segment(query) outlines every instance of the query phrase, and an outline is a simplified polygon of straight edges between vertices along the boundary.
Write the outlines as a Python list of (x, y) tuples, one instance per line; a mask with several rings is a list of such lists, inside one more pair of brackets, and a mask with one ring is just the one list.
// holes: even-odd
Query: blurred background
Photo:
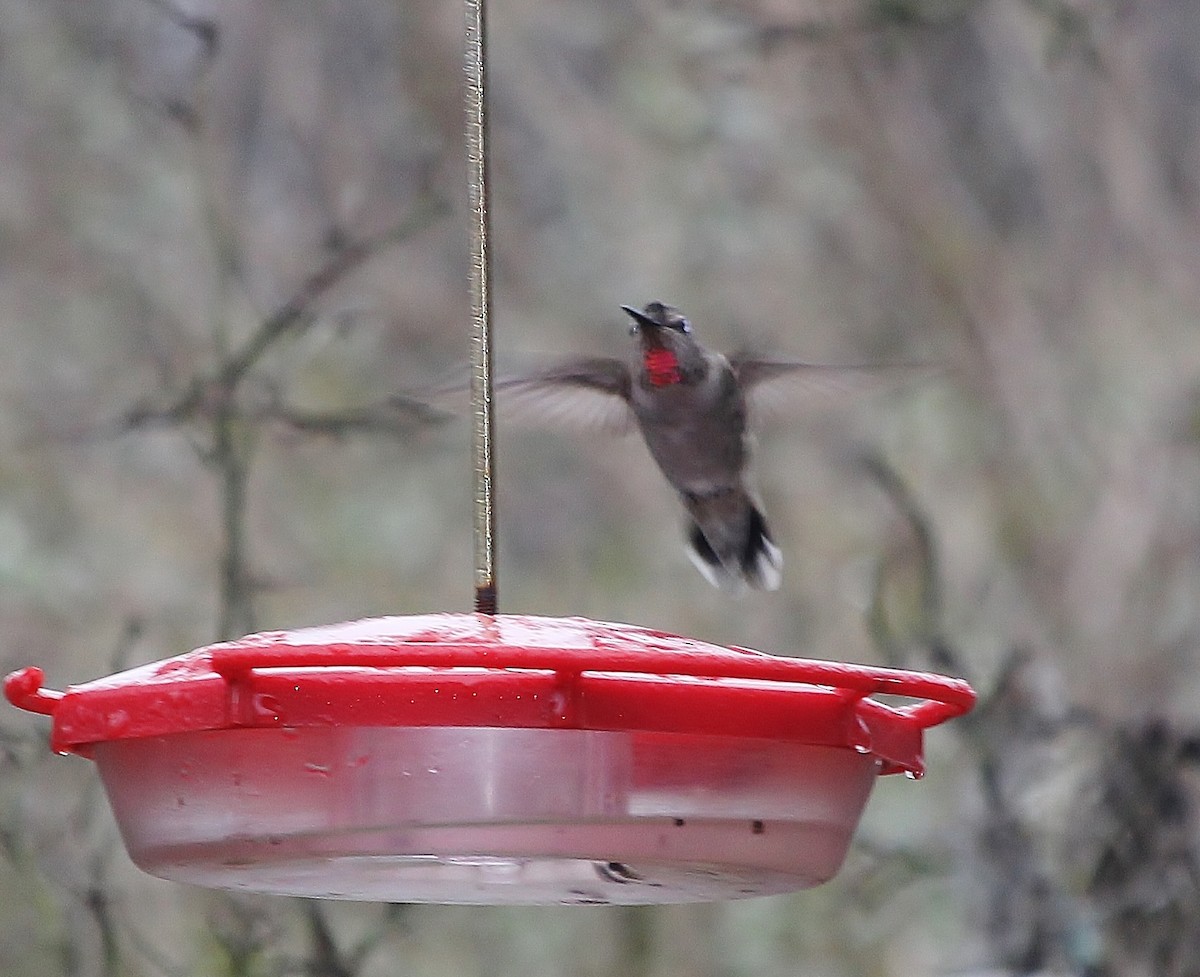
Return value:
[[(629, 350), (621, 304), (663, 299), (686, 310), (704, 341), (828, 363), (939, 361), (943, 374), (860, 396), (832, 396), (759, 434), (757, 476), (786, 564), (782, 591), (732, 600), (710, 589), (684, 559), (679, 508), (640, 444), (499, 428), (501, 610), (632, 622), (772, 652), (936, 669), (966, 676), (982, 694), (975, 716), (929, 733), (927, 780), (881, 780), (843, 872), (825, 887), (790, 897), (691, 907), (502, 909), (333, 904), (209, 893), (144, 877), (128, 863), (90, 763), (49, 755), (46, 720), (0, 708), (0, 972), (25, 977), (488, 975), (680, 977), (1053, 974), (1187, 977), (1200, 973), (1200, 334), (1200, 4), (1172, 0), (492, 0), (490, 18), (495, 330), (500, 363)], [(245, 632), (384, 614), (471, 609), (470, 432), (410, 398), (460, 372), (470, 346), (460, 3), (450, 0), (2, 0), (0, 33), (0, 668), (40, 664), (54, 689)]]

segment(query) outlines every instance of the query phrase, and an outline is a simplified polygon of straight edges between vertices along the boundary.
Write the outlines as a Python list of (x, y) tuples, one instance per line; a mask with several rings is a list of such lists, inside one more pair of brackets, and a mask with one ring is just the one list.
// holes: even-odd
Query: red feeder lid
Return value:
[[(4, 690), (14, 705), (53, 717), (52, 747), (97, 760), (131, 855), (152, 873), (204, 884), (311, 895), (463, 902), (648, 902), (758, 894), (816, 884), (836, 871), (876, 773), (923, 774), (922, 730), (971, 709), (975, 693), (961, 680), (906, 671), (766, 655), (742, 648), (724, 648), (634, 626), (528, 616), (437, 614), (389, 618), (251, 635), (56, 692), (41, 688), (42, 670), (31, 667), (8, 676)], [(900, 706), (872, 698), (880, 694), (917, 700)]]

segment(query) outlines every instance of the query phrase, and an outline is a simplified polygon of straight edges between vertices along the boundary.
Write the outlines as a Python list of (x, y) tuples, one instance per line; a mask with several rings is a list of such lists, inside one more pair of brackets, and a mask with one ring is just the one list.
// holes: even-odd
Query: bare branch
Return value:
[(421, 201), (407, 218), (383, 234), (347, 245), (322, 267), (308, 277), (291, 297), (265, 318), (243, 347), (220, 364), (215, 375), (194, 378), (183, 392), (165, 403), (146, 401), (135, 404), (122, 416), (95, 433), (93, 437), (109, 437), (152, 427), (174, 427), (193, 419), (211, 419), (227, 409), (245, 375), (279, 339), (306, 326), (314, 303), (346, 277), (384, 249), (422, 230), (448, 209), (443, 199), (430, 197)]
[(396, 437), (407, 436), (418, 430), (449, 421), (454, 415), (417, 399), (401, 395), (396, 395), (376, 404), (339, 411), (311, 411), (280, 405), (257, 409), (249, 415), (258, 421), (276, 421), (302, 433), (339, 438), (355, 435), (378, 434)]
[[(943, 610), (942, 582), (936, 543), (930, 521), (897, 471), (880, 454), (868, 453), (861, 458), (862, 465), (887, 496), (910, 528), (913, 538), (919, 579), (917, 597), (915, 636), (930, 652), (944, 655), (949, 653), (948, 647), (941, 637)], [(885, 591), (886, 564), (881, 563), (878, 570), (869, 621), (872, 634), (878, 645), (893, 658), (896, 653), (898, 641), (893, 628), (887, 619)]]
[(308, 277), (291, 297), (268, 316), (241, 349), (222, 364), (216, 380), (219, 386), (230, 390), (281, 337), (300, 328), (306, 323), (308, 313), (316, 301), (348, 275), (384, 249), (424, 229), (448, 210), (444, 200), (434, 197), (426, 197), (420, 201), (409, 216), (391, 229), (375, 237), (348, 244), (323, 267)]

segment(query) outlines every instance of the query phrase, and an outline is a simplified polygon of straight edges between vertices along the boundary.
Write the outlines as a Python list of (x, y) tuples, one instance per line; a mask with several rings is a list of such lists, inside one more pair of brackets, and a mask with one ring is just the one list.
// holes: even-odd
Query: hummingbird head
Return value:
[(652, 386), (663, 386), (681, 382), (686, 374), (693, 375), (703, 369), (703, 351), (691, 336), (692, 328), (688, 319), (677, 309), (661, 302), (649, 302), (641, 311), (629, 306), (620, 306), (633, 320), (630, 331), (638, 340), (645, 370)]
[(690, 335), (692, 330), (689, 320), (676, 308), (657, 301), (648, 303), (641, 311), (627, 305), (620, 306), (634, 321), (630, 329), (631, 334), (639, 336), (643, 343), (650, 342), (664, 342), (662, 330), (669, 330), (682, 335)]

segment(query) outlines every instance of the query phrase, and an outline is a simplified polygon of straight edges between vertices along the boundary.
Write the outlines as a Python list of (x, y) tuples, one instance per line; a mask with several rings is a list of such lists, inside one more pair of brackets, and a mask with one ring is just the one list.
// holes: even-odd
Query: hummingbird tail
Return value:
[(713, 586), (723, 590), (739, 591), (747, 585), (759, 590), (778, 590), (782, 579), (782, 553), (770, 537), (765, 518), (757, 507), (751, 505), (747, 521), (746, 533), (737, 550), (724, 559), (715, 550), (698, 523), (692, 521), (688, 528), (688, 556), (701, 573)]

